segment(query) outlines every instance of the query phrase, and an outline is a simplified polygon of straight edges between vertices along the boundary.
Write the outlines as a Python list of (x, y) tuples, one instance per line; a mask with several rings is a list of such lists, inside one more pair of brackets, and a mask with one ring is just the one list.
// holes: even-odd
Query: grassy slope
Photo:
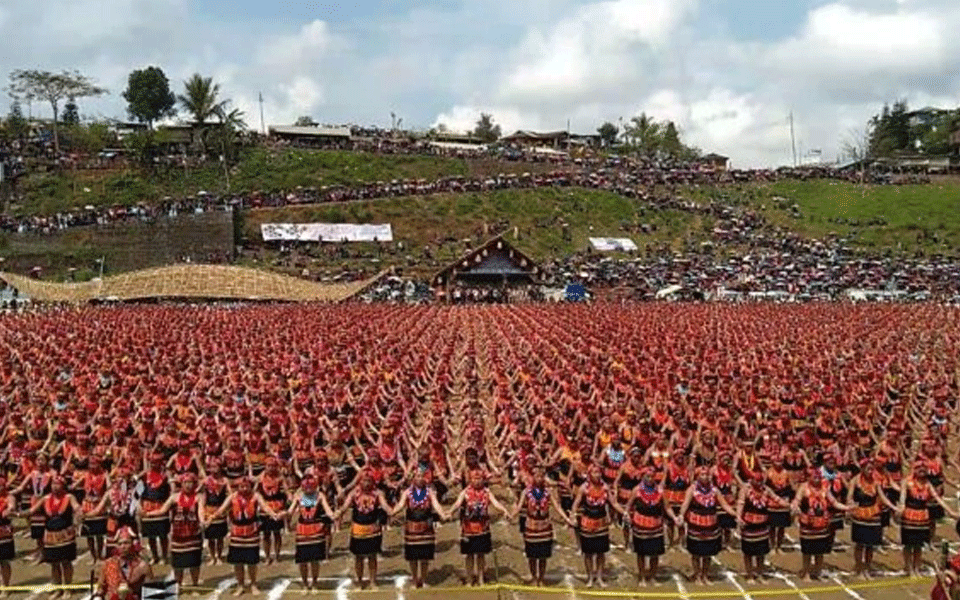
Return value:
[[(887, 250), (912, 252), (916, 250), (954, 254), (960, 246), (960, 180), (946, 178), (926, 185), (872, 186), (833, 181), (786, 181), (747, 187), (738, 195), (743, 201), (764, 214), (770, 222), (809, 237), (822, 237), (832, 232), (850, 238), (855, 246), (873, 252)], [(695, 195), (701, 198), (733, 196), (732, 190), (698, 190)], [(800, 207), (800, 218), (795, 218), (788, 208), (795, 203)]]
[[(321, 222), (392, 223), (395, 241), (403, 241), (406, 253), (420, 259), (422, 247), (443, 240), (450, 240), (432, 262), (422, 261), (416, 272), (426, 272), (460, 255), (467, 246), (462, 240), (471, 239), (473, 244), (483, 239), (483, 224), (495, 225), (503, 220), (519, 230), (517, 245), (539, 261), (585, 249), (589, 237), (631, 237), (640, 246), (650, 243), (677, 243), (685, 237), (701, 235), (704, 224), (701, 219), (677, 211), (645, 212), (635, 202), (611, 193), (578, 189), (551, 188), (542, 190), (503, 190), (486, 194), (476, 193), (457, 195), (443, 194), (434, 196), (358, 202), (332, 206), (293, 207), (258, 210), (247, 214), (244, 220), (244, 233), (249, 240), (260, 239), (260, 224), (272, 222)], [(349, 247), (361, 253), (361, 257), (336, 262), (340, 264), (367, 261), (374, 256), (372, 245), (356, 244)], [(650, 234), (632, 233), (630, 229), (642, 223), (654, 225), (657, 230)], [(564, 239), (562, 225), (563, 221), (569, 225), (570, 239)], [(322, 267), (334, 267), (334, 261), (319, 261)]]
[[(445, 176), (485, 175), (494, 173), (544, 170), (547, 166), (522, 163), (502, 163), (491, 160), (465, 160), (442, 157), (373, 154), (335, 151), (270, 150), (259, 148), (246, 152), (240, 162), (231, 169), (230, 189), (235, 192), (289, 190), (298, 187), (318, 187), (337, 184), (351, 184), (411, 178), (433, 180)], [(154, 201), (165, 196), (178, 197), (193, 195), (202, 190), (214, 193), (226, 192), (226, 181), (222, 167), (215, 163), (199, 169), (170, 168), (154, 173), (142, 173), (139, 169), (31, 174), (22, 185), (27, 200), (21, 205), (12, 207), (14, 213), (47, 214), (87, 205), (127, 205), (142, 201)]]
[[(385, 263), (403, 263), (407, 254), (422, 266), (417, 271), (426, 272), (463, 252), (466, 238), (475, 242), (484, 236), (483, 226), (505, 222), (520, 229), (519, 246), (541, 260), (585, 249), (590, 236), (630, 236), (640, 245), (665, 242), (679, 250), (684, 238), (703, 239), (713, 223), (678, 211), (652, 214), (630, 200), (602, 192), (561, 188), (532, 191), (501, 191), (488, 194), (443, 195), (255, 211), (246, 215), (244, 232), (249, 240), (258, 241), (260, 222), (377, 222), (393, 224), (395, 238), (404, 242), (404, 251), (384, 258)], [(769, 222), (813, 238), (833, 232), (852, 239), (854, 245), (873, 252), (887, 249), (955, 254), (960, 246), (960, 180), (947, 179), (927, 185), (899, 186), (867, 186), (829, 181), (793, 181), (719, 188), (703, 187), (680, 190), (680, 196), (701, 200), (713, 198), (763, 211)], [(430, 179), (442, 176), (550, 169), (550, 166), (423, 157), (370, 155), (356, 153), (254, 150), (233, 170), (232, 190), (292, 188), (412, 177)], [(56, 176), (32, 176), (29, 183), (31, 209), (49, 211), (82, 203), (115, 204), (222, 188), (223, 173), (214, 168), (191, 172), (186, 180), (181, 171), (145, 178), (134, 172), (107, 174), (102, 173)], [(86, 269), (115, 239), (86, 230), (70, 234), (55, 243), (41, 239), (26, 244), (12, 236), (0, 236), (0, 256), (26, 256), (52, 265), (62, 255), (64, 265)], [(368, 266), (376, 251), (369, 245), (350, 245), (353, 258), (320, 260), (320, 268), (355, 267), (359, 261)], [(442, 239), (461, 240), (445, 244), (432, 262), (422, 260), (422, 247)], [(657, 226), (652, 236), (633, 233), (641, 222)], [(567, 221), (572, 239), (563, 239), (560, 222)], [(788, 208), (795, 203), (800, 207), (799, 219)], [(74, 185), (80, 190), (80, 198), (72, 197)]]

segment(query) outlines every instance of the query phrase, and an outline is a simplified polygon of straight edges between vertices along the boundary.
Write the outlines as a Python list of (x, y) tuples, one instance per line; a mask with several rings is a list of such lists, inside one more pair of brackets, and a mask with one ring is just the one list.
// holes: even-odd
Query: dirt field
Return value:
[[(719, 555), (712, 586), (699, 586), (688, 583), (684, 575), (689, 572), (689, 557), (677, 549), (668, 550), (658, 586), (637, 588), (635, 557), (623, 550), (621, 532), (613, 532), (612, 542), (617, 545), (607, 556), (608, 588), (584, 588), (584, 570), (572, 531), (567, 528), (558, 529), (553, 557), (548, 564), (549, 589), (533, 589), (523, 586), (528, 573), (516, 524), (499, 521), (494, 526), (495, 551), (488, 557), (487, 578), (489, 587), (478, 589), (463, 588), (460, 581), (464, 566), (459, 552), (457, 524), (443, 524), (438, 531), (438, 555), (427, 581), (431, 587), (420, 591), (409, 586), (407, 563), (403, 560), (401, 529), (392, 526), (385, 535), (377, 591), (359, 590), (351, 583), (353, 561), (347, 550), (347, 532), (337, 532), (333, 557), (322, 566), (322, 591), (311, 595), (335, 596), (339, 600), (355, 597), (385, 599), (421, 598), (442, 596), (450, 598), (497, 598), (506, 600), (591, 597), (656, 598), (744, 598), (780, 597), (804, 600), (916, 600), (929, 597), (930, 579), (904, 580), (899, 572), (901, 557), (896, 547), (878, 553), (876, 564), (879, 573), (870, 581), (855, 580), (849, 574), (853, 567), (852, 547), (827, 557), (826, 575), (819, 582), (802, 582), (795, 576), (800, 566), (800, 553), (795, 549), (768, 558), (773, 569), (764, 584), (747, 584), (742, 577), (742, 555), (736, 550), (726, 550)], [(298, 570), (292, 559), (292, 535), (286, 533), (281, 564), (261, 565), (260, 597), (270, 600), (301, 596)], [(30, 564), (28, 550), (32, 548), (32, 541), (17, 537), (18, 559), (13, 564), (12, 585), (44, 585), (50, 581), (46, 566)], [(203, 566), (201, 588), (196, 597), (211, 600), (231, 598), (234, 590), (231, 566)], [(82, 555), (76, 563), (76, 578), (81, 583), (89, 581), (91, 566), (88, 555)], [(937, 531), (957, 547), (957, 539), (951, 524), (944, 523)], [(42, 593), (16, 592), (17, 597), (40, 600)], [(159, 578), (170, 574), (169, 566), (161, 565), (154, 570)], [(939, 548), (927, 552), (927, 560), (939, 559)], [(837, 535), (844, 544), (849, 540), (849, 528)], [(88, 600), (86, 592), (76, 591), (74, 600)], [(787, 532), (795, 540), (796, 528)], [(888, 536), (896, 531), (888, 528)]]

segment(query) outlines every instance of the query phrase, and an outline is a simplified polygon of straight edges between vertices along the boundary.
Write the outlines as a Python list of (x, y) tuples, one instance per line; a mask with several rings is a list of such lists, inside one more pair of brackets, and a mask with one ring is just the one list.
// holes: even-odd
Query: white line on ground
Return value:
[(577, 598), (576, 592), (574, 586), (574, 579), (572, 574), (568, 573), (564, 575), (563, 579), (564, 587), (568, 590), (567, 596), (568, 600), (576, 600)]
[(720, 568), (721, 575), (738, 591), (745, 600), (752, 600), (752, 598), (740, 584), (736, 579), (736, 577), (734, 573), (726, 568), (716, 557), (712, 557), (712, 562)]
[(280, 600), (283, 594), (290, 585), (292, 580), (289, 578), (283, 578), (275, 584), (269, 591), (266, 596), (267, 600)]
[(345, 579), (341, 579), (336, 589), (336, 600), (348, 600), (349, 596), (349, 588), (351, 584), (351, 580), (347, 578)]
[(405, 600), (404, 588), (409, 577), (410, 576), (405, 575), (401, 575), (394, 578), (394, 585), (396, 589), (396, 594), (397, 600)]
[(672, 573), (672, 578), (674, 581), (681, 599), (684, 600), (689, 600), (689, 596), (687, 591), (682, 581), (682, 576), (678, 573)]
[(232, 577), (219, 581), (214, 591), (208, 596), (206, 600), (218, 600), (221, 595), (230, 587), (236, 584), (237, 580)]
[(775, 578), (779, 579), (785, 582), (787, 586), (796, 591), (796, 592), (801, 600), (810, 600), (810, 598), (791, 580), (789, 576), (784, 573), (776, 572), (771, 575)]
[(842, 582), (838, 576), (833, 575), (829, 578), (833, 581), (849, 596), (855, 600), (865, 600), (863, 597), (853, 590), (848, 587)]

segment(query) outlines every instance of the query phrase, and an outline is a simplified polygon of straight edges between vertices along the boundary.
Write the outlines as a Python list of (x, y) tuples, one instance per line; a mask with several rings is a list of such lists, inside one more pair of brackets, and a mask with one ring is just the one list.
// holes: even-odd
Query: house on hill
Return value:
[(347, 127), (296, 126), (287, 126), (273, 125), (268, 128), (269, 136), (274, 139), (307, 145), (316, 144), (326, 145), (331, 143), (350, 142), (352, 137), (351, 129)]
[(568, 149), (580, 147), (599, 147), (601, 143), (601, 137), (597, 134), (573, 134), (567, 131), (537, 132), (526, 130), (519, 130), (512, 134), (502, 137), (499, 141), (505, 144), (511, 144), (526, 147), (545, 147), (555, 149)]
[(539, 276), (539, 268), (529, 256), (512, 246), (500, 235), (471, 250), (436, 273), (430, 281), (435, 288), (444, 288), (458, 284), (481, 286), (535, 283)]
[(729, 158), (715, 153), (710, 153), (703, 156), (698, 160), (701, 164), (712, 168), (716, 170), (725, 171), (729, 169)]

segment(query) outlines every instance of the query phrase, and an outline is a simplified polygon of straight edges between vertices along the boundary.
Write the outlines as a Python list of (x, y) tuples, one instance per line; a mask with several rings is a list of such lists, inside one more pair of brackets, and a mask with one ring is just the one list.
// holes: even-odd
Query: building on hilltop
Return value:
[(927, 107), (922, 108), (905, 113), (908, 120), (909, 126), (914, 128), (919, 127), (927, 127), (935, 125), (940, 118), (951, 112), (950, 110), (933, 107)]
[(535, 283), (539, 276), (539, 268), (530, 257), (507, 242), (501, 234), (468, 252), (436, 273), (430, 281), (435, 288), (446, 288), (460, 284), (471, 286), (481, 286)]
[(715, 153), (710, 153), (701, 157), (698, 162), (719, 171), (727, 171), (729, 167), (729, 158)]
[(268, 128), (268, 133), (271, 138), (301, 144), (325, 144), (351, 141), (352, 137), (351, 129), (347, 127), (294, 126), (287, 126), (273, 125)]
[(568, 149), (585, 146), (590, 147), (600, 147), (602, 138), (597, 134), (573, 134), (567, 131), (539, 132), (524, 130), (519, 130), (514, 133), (503, 137), (499, 141), (500, 143), (517, 145), (525, 147), (547, 147), (555, 149)]

